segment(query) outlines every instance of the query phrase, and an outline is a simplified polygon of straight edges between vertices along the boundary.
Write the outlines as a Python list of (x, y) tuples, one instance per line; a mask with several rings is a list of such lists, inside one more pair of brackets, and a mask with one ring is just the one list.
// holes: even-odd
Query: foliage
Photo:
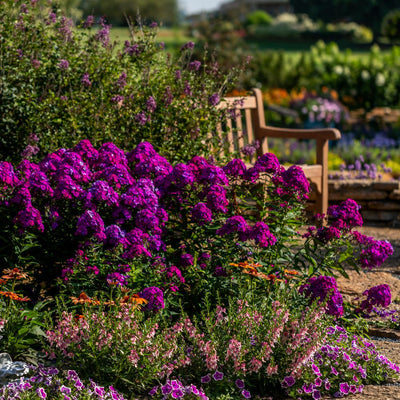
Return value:
[(335, 22), (349, 18), (353, 21), (367, 26), (373, 29), (374, 33), (379, 33), (380, 25), (383, 18), (389, 11), (398, 7), (397, 0), (388, 0), (383, 3), (378, 3), (374, 0), (335, 0), (327, 2), (315, 2), (311, 0), (293, 0), (291, 3), (296, 13), (307, 13), (313, 20), (321, 20), (325, 22)]
[(381, 31), (381, 32), (383, 36), (388, 38), (393, 41), (400, 40), (400, 9), (395, 9), (386, 14), (382, 22)]
[(272, 23), (273, 19), (268, 13), (262, 10), (256, 10), (246, 16), (246, 20), (245, 24), (247, 28), (262, 25), (269, 25)]
[(32, 363), (38, 363), (38, 352), (42, 349), (39, 345), (40, 341), (45, 335), (44, 329), (45, 309), (46, 303), (41, 302), (25, 308), (21, 305), (28, 302), (31, 299), (16, 292), (22, 289), (16, 287), (24, 285), (20, 282), (27, 279), (28, 275), (17, 268), (11, 269), (3, 269), (3, 274), (0, 280), (1, 284), (0, 299), (0, 330), (1, 334), (0, 339), (1, 347), (3, 352), (7, 352), (13, 359), (26, 361)]
[(173, 57), (165, 52), (162, 45), (156, 43), (157, 24), (147, 26), (136, 25), (131, 27), (131, 40), (120, 46), (110, 42), (109, 35), (110, 27), (103, 18), (100, 22), (100, 29), (93, 29), (94, 18), (90, 15), (80, 28), (76, 29), (70, 20), (46, 7), (44, 2), (31, 2), (26, 6), (19, 1), (6, 0), (0, 10), (2, 68), (0, 74), (0, 111), (3, 117), (0, 122), (1, 137), (0, 146), (0, 156), (2, 160), (19, 161), (22, 157), (40, 157), (61, 147), (70, 148), (86, 137), (98, 145), (111, 140), (120, 147), (130, 148), (144, 140), (152, 142), (157, 149), (172, 161), (187, 160), (195, 155), (208, 153), (211, 143), (207, 135), (214, 130), (224, 112), (214, 106), (234, 82), (238, 72), (233, 68), (225, 75), (205, 56), (202, 63), (192, 58), (194, 43), (190, 42), (183, 45), (177, 56)]
[(309, 91), (322, 92), (324, 87), (337, 92), (339, 96), (339, 101), (351, 109), (360, 108), (368, 110), (378, 106), (393, 107), (399, 107), (399, 99), (397, 95), (400, 89), (399, 58), (400, 49), (394, 46), (390, 51), (382, 53), (377, 45), (372, 47), (368, 57), (364, 58), (355, 58), (350, 50), (340, 51), (336, 43), (325, 44), (321, 41), (311, 47), (310, 52), (305, 52), (298, 58), (289, 58), (289, 55), (283, 52), (261, 52), (255, 53), (249, 66), (245, 83), (247, 87), (261, 86), (265, 89), (276, 88), (278, 87), (289, 91), (304, 87)]

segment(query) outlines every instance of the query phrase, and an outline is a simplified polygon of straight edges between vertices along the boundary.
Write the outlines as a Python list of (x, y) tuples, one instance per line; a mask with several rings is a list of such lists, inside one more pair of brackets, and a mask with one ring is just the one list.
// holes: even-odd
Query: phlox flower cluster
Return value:
[(312, 277), (303, 285), (299, 288), (299, 292), (310, 298), (311, 301), (317, 300), (319, 304), (326, 300), (326, 313), (338, 317), (343, 315), (343, 298), (338, 289), (336, 281), (334, 277), (321, 275)]
[(388, 307), (391, 303), (391, 291), (389, 285), (385, 284), (381, 284), (383, 285), (378, 285), (370, 288), (364, 291), (362, 295), (366, 297), (361, 303), (357, 310), (359, 312), (371, 313), (376, 306), (384, 308)]
[(74, 370), (70, 370), (62, 372), (57, 369), (52, 367), (48, 368), (39, 366), (40, 367), (31, 366), (32, 372), (32, 376), (22, 378), (17, 382), (10, 383), (0, 388), (0, 399), (3, 400), (26, 398), (22, 396), (36, 396), (33, 398), (41, 399), (62, 398), (65, 400), (71, 400), (85, 397), (101, 400), (125, 400), (125, 397), (121, 394), (112, 386), (106, 388), (91, 380), (89, 384), (85, 384)]
[[(87, 253), (93, 246), (118, 253), (127, 263), (143, 260), (150, 264), (159, 259), (160, 275), (173, 265), (181, 276), (172, 286), (167, 282), (160, 286), (176, 291), (185, 280), (184, 271), (196, 262), (195, 253), (199, 254), (198, 259), (201, 268), (208, 270), (215, 276), (226, 276), (224, 261), (214, 257), (201, 258), (202, 254), (215, 254), (216, 238), (225, 242), (238, 241), (265, 251), (277, 242), (266, 221), (248, 223), (231, 199), (231, 190), (239, 190), (242, 184), (248, 188), (262, 176), (271, 176), (272, 192), (295, 202), (307, 196), (310, 187), (300, 167), (290, 167), (287, 171), (280, 165), (275, 155), (268, 153), (258, 158), (253, 168), (247, 169), (243, 161), (234, 158), (222, 168), (196, 155), (186, 163), (179, 163), (174, 166), (156, 152), (150, 143), (142, 142), (130, 152), (125, 152), (112, 143), (105, 143), (97, 149), (87, 140), (83, 140), (71, 149), (60, 149), (48, 155), (38, 164), (25, 160), (14, 168), (9, 162), (0, 162), (0, 201), (13, 216), (13, 220), (22, 235), (29, 232), (42, 233), (51, 239), (51, 247), (60, 249), (51, 253), (67, 255), (66, 259), (53, 259), (49, 268), (60, 262), (66, 264), (61, 275), (65, 284), (72, 279), (84, 257), (77, 263), (78, 253)], [(97, 267), (96, 278), (111, 285), (129, 286), (129, 272), (124, 274), (113, 268), (111, 263), (102, 263), (108, 267)], [(206, 229), (213, 227), (212, 236), (203, 234), (209, 239), (198, 243), (188, 240), (191, 232), (188, 226)], [(151, 300), (145, 307), (150, 310), (163, 308), (161, 300), (156, 300), (156, 307)], [(150, 109), (154, 106), (153, 99), (148, 99)], [(167, 247), (175, 250), (166, 252)]]
[(360, 252), (359, 256), (360, 262), (361, 267), (370, 269), (381, 266), (386, 259), (393, 254), (393, 246), (386, 240), (377, 240), (372, 237), (369, 237), (358, 232), (353, 232), (353, 237), (360, 246)]
[(328, 208), (328, 215), (331, 220), (331, 226), (335, 227), (341, 230), (348, 231), (355, 227), (362, 226), (363, 224), (363, 220), (361, 215), (359, 211), (361, 207), (352, 199), (347, 199), (339, 205), (333, 205)]

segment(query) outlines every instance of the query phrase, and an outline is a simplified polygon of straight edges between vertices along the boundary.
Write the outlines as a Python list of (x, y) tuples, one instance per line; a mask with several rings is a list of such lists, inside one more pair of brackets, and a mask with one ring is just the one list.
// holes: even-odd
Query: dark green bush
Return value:
[(382, 22), (381, 31), (381, 32), (383, 36), (388, 38), (393, 41), (400, 40), (400, 9), (395, 9), (388, 13), (384, 18)]

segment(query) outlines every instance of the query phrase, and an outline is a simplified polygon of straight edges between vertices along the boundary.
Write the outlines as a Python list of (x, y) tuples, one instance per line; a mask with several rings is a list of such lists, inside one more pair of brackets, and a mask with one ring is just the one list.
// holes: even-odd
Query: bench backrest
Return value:
[[(241, 97), (227, 97), (219, 104), (218, 108), (223, 108), (228, 110), (226, 118), (221, 125), (219, 130), (219, 134), (226, 133), (225, 137), (222, 137), (222, 146), (221, 153), (227, 151), (231, 154), (235, 153), (237, 154), (248, 145), (253, 145), (259, 142), (259, 148), (256, 150), (259, 155), (268, 152), (268, 142), (262, 138), (258, 134), (259, 127), (265, 125), (264, 109), (261, 90), (253, 89), (253, 95)], [(255, 154), (251, 161), (255, 161)], [(241, 154), (242, 159), (245, 156)]]

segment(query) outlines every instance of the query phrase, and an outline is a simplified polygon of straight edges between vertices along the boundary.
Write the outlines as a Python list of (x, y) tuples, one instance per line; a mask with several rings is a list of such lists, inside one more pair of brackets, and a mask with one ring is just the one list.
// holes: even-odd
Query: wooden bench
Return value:
[[(318, 213), (326, 214), (328, 206), (328, 152), (329, 140), (338, 140), (341, 136), (339, 130), (333, 128), (313, 129), (292, 129), (278, 128), (266, 125), (265, 120), (263, 100), (261, 91), (258, 89), (252, 89), (253, 95), (242, 97), (226, 97), (218, 106), (232, 111), (227, 113), (228, 114), (224, 129), (227, 133), (227, 146), (230, 154), (238, 154), (243, 147), (258, 141), (260, 145), (257, 151), (257, 155), (259, 156), (268, 152), (268, 138), (299, 139), (310, 139), (316, 141), (316, 164), (312, 165), (301, 165), (307, 178), (311, 182), (315, 184), (316, 192), (316, 201), (314, 211)], [(255, 156), (252, 161), (255, 162)]]

